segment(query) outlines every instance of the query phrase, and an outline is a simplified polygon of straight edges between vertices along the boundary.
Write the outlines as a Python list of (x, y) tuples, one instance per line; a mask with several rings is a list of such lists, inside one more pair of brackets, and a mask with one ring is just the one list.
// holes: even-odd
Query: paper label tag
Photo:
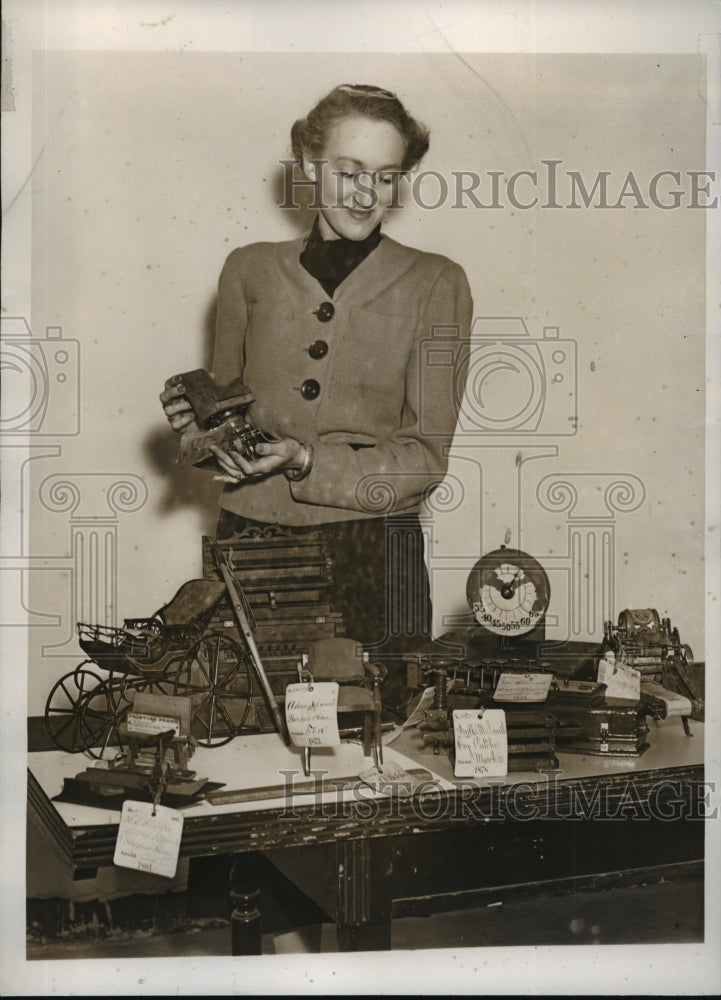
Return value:
[(285, 712), (288, 731), (293, 744), (302, 747), (335, 747), (340, 745), (337, 712), (339, 686), (337, 682), (314, 682), (288, 685), (285, 698)]
[(166, 717), (130, 712), (127, 716), (127, 729), (128, 733), (148, 734), (156, 734), (173, 730), (174, 735), (178, 735), (180, 728), (179, 720), (170, 717)]
[(637, 702), (640, 698), (640, 672), (629, 666), (619, 661), (610, 661), (604, 658), (599, 661), (597, 681), (606, 685), (605, 698), (607, 702), (614, 700)]
[(453, 711), (453, 720), (455, 743), (455, 757), (454, 776), (459, 777), (476, 777), (505, 776), (507, 772), (508, 749), (505, 711), (501, 709), (470, 709)]
[(172, 878), (176, 872), (183, 827), (183, 815), (176, 810), (147, 802), (127, 800), (123, 803), (114, 856), (114, 865)]
[(666, 705), (666, 717), (683, 716), (689, 716), (692, 712), (692, 706), (690, 701), (684, 696), (678, 693), (665, 688), (656, 682), (644, 681), (641, 686), (643, 693), (664, 701)]
[(395, 762), (389, 762), (379, 767), (374, 766), (359, 773), (358, 777), (375, 791), (390, 796), (395, 795), (406, 798), (412, 795), (414, 789), (419, 782), (399, 764)]
[(542, 702), (546, 700), (554, 674), (538, 673), (501, 673), (493, 697), (494, 701), (515, 702)]

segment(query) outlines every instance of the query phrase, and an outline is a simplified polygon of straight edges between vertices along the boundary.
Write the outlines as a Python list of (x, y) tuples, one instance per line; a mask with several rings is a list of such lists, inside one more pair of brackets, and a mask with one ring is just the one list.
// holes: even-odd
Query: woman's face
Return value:
[[(329, 128), (325, 149), (318, 159), (322, 160), (320, 200), (325, 207), (320, 210), (319, 223), (321, 235), (326, 240), (341, 237), (355, 241), (364, 240), (379, 223), (392, 200), (400, 179), (405, 150), (404, 140), (396, 127), (388, 122), (354, 117), (339, 120)], [(308, 177), (316, 179), (316, 165), (306, 159), (303, 166)]]

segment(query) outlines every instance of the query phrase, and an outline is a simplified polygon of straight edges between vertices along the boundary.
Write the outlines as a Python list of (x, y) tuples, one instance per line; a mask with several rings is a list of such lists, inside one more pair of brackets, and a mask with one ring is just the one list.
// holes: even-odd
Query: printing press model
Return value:
[(178, 807), (192, 804), (204, 798), (207, 792), (220, 788), (221, 784), (200, 777), (187, 766), (197, 744), (189, 732), (192, 707), (190, 698), (137, 692), (132, 707), (119, 727), (120, 744), (114, 758), (99, 760), (72, 778), (65, 778), (63, 790), (56, 799), (119, 809), (124, 799), (147, 801)]
[(678, 629), (672, 626), (669, 618), (661, 618), (657, 610), (647, 609), (626, 609), (620, 613), (617, 627), (610, 621), (606, 623), (603, 650), (613, 652), (617, 660), (640, 674), (641, 696), (650, 716), (663, 719), (670, 715), (680, 715), (685, 733), (690, 734), (688, 719), (704, 722), (705, 714), (704, 699), (698, 690), (698, 679), (692, 675), (693, 655), (690, 646), (681, 643)]
[(678, 629), (672, 627), (669, 619), (662, 620), (655, 609), (627, 610), (620, 612), (617, 627), (610, 622), (605, 623), (601, 664), (607, 656), (632, 676), (638, 673), (636, 695), (632, 698), (614, 698), (607, 688), (601, 705), (579, 702), (564, 707), (559, 701), (562, 685), (548, 695), (553, 713), (558, 722), (557, 737), (559, 748), (581, 753), (636, 756), (649, 747), (647, 718), (662, 719), (679, 714), (686, 735), (691, 735), (688, 720), (704, 721), (704, 701), (696, 690), (697, 680), (692, 675), (692, 654), (689, 646), (681, 644)]

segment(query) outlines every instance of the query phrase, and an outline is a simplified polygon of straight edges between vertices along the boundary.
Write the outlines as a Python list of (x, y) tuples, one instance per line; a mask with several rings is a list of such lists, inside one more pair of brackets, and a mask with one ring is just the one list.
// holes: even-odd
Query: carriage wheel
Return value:
[(179, 667), (175, 681), (175, 694), (192, 697), (191, 732), (201, 746), (215, 747), (227, 744), (243, 727), (250, 711), (252, 691), (252, 679), (247, 658), (241, 646), (229, 635), (222, 633), (207, 633), (188, 652)]
[(183, 660), (183, 655), (181, 654), (169, 661), (162, 673), (154, 674), (148, 672), (140, 678), (136, 678), (134, 685), (136, 690), (158, 695), (173, 696), (175, 688), (175, 676)]
[(85, 751), (97, 741), (99, 731), (95, 721), (92, 717), (86, 719), (84, 711), (89, 699), (93, 698), (102, 681), (100, 677), (90, 670), (84, 668), (84, 664), (93, 661), (87, 660), (58, 680), (51, 690), (46, 702), (44, 719), (46, 732), (52, 742), (61, 750), (72, 753)]
[(91, 696), (86, 699), (83, 710), (83, 718), (96, 735), (95, 741), (86, 748), (91, 756), (101, 759), (117, 756), (123, 749), (119, 728), (132, 706), (135, 692), (145, 685), (135, 678), (122, 677), (117, 679), (111, 675), (107, 680), (102, 682)]
[(83, 717), (96, 735), (95, 741), (86, 748), (90, 755), (99, 759), (113, 758), (125, 748), (121, 736), (120, 725), (125, 722), (128, 714), (132, 707), (136, 693), (141, 692), (160, 694), (172, 694), (172, 678), (150, 678), (125, 675), (117, 678), (111, 674), (107, 680), (100, 683), (97, 689), (84, 702)]
[[(96, 735), (96, 740), (87, 749), (90, 755), (100, 759), (113, 758), (125, 748), (120, 729), (133, 705), (136, 693), (143, 692), (151, 694), (172, 695), (174, 691), (175, 671), (169, 675), (167, 670), (161, 674), (139, 676), (135, 675), (115, 677), (111, 674), (107, 681), (101, 682), (92, 696), (87, 698), (83, 709), (84, 717)], [(177, 662), (181, 663), (182, 657), (178, 657)], [(169, 666), (174, 667), (174, 661)]]

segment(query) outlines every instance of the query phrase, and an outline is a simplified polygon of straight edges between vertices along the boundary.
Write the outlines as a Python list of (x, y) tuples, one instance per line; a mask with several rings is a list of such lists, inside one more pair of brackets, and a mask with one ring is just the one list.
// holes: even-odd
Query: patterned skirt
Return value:
[[(331, 609), (342, 614), (347, 636), (356, 639), (368, 650), (378, 655), (396, 655), (417, 649), (430, 639), (432, 618), (429, 582), (425, 563), (423, 531), (417, 513), (389, 515), (385, 517), (333, 522), (318, 525), (284, 527), (282, 531), (300, 535), (311, 532), (319, 533), (331, 562), (332, 576), (328, 597)], [(255, 528), (261, 531), (268, 526), (221, 509), (216, 531), (219, 541)]]

